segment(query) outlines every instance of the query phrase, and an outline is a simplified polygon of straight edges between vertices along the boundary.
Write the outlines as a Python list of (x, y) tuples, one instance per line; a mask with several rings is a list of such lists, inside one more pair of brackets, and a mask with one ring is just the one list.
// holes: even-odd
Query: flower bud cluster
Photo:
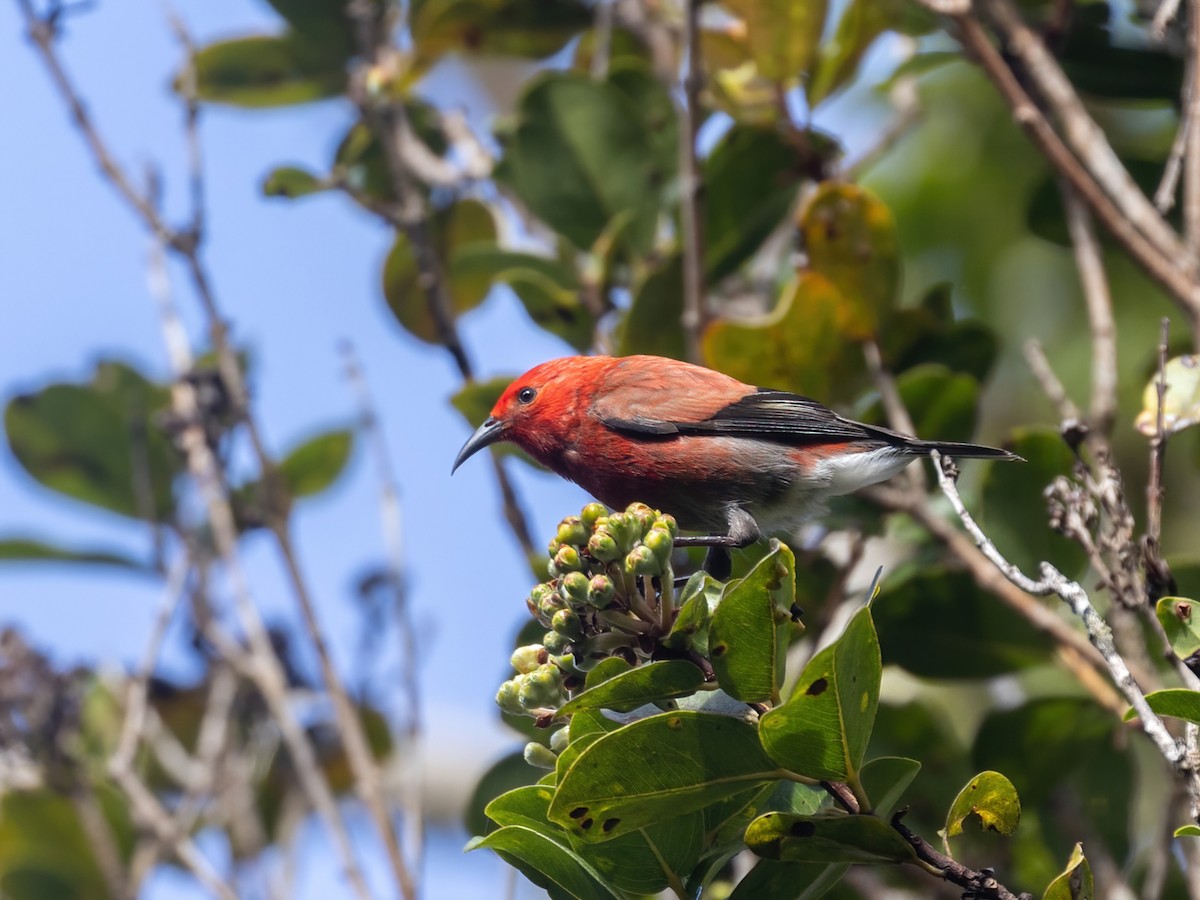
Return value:
[(634, 666), (650, 656), (669, 618), (658, 605), (670, 602), (671, 590), (664, 593), (654, 585), (669, 585), (673, 577), (671, 559), (677, 527), (674, 519), (638, 502), (630, 505), (624, 512), (610, 512), (600, 503), (591, 503), (577, 515), (562, 520), (548, 548), (550, 579), (534, 587), (526, 601), (530, 614), (547, 629), (540, 643), (516, 648), (511, 660), (516, 675), (502, 685), (495, 699), (505, 712), (550, 718), (570, 693), (582, 687), (585, 673), (606, 657), (620, 656)]

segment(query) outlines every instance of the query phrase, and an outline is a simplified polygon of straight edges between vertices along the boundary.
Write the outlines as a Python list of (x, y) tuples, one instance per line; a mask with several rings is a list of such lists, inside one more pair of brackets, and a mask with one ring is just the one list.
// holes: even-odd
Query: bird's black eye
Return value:
[(517, 398), (520, 403), (524, 404), (528, 404), (532, 402), (536, 396), (537, 393), (535, 389), (531, 387), (525, 387), (518, 392)]

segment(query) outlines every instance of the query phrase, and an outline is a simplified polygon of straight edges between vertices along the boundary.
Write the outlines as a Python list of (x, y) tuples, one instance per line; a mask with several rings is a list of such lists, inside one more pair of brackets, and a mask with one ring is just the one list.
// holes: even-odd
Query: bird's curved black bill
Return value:
[(451, 475), (455, 472), (460, 465), (480, 450), (502, 439), (504, 432), (504, 423), (497, 419), (489, 417), (468, 439), (460, 450), (453, 464)]

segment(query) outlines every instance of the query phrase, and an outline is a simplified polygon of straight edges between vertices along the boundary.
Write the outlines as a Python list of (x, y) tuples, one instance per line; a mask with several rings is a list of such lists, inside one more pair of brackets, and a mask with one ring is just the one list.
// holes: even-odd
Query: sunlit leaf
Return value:
[[(1160, 716), (1183, 719), (1195, 723), (1200, 723), (1200, 692), (1188, 689), (1163, 689), (1145, 694), (1145, 699), (1151, 710)], [(1138, 714), (1131, 708), (1125, 715), (1126, 720), (1134, 718)]]
[(1167, 637), (1173, 653), (1180, 659), (1185, 659), (1200, 651), (1200, 604), (1190, 599), (1175, 597), (1163, 597), (1156, 604), (1156, 615)]
[(452, 51), (471, 54), (508, 55), (540, 59), (558, 52), (573, 36), (593, 23), (593, 15), (586, 5), (576, 0), (414, 0), (409, 13), (412, 35), (417, 54), (424, 59), (435, 60)]
[(65, 562), (104, 565), (144, 572), (154, 571), (148, 564), (121, 553), (109, 550), (68, 547), (28, 537), (0, 537), (0, 562)]
[(724, 0), (724, 6), (744, 21), (749, 45), (755, 61), (764, 77), (781, 82), (794, 82), (806, 73), (817, 47), (823, 29), (827, 7), (827, 0), (807, 0), (801, 3), (790, 0)]
[(882, 670), (879, 645), (869, 608), (864, 607), (855, 614), (838, 640), (815, 655), (802, 672), (788, 701), (764, 714), (759, 722), (763, 747), (771, 757), (788, 770), (810, 778), (844, 781), (857, 779), (870, 737), (878, 705)]
[(776, 309), (768, 315), (754, 320), (716, 320), (703, 333), (703, 351), (706, 364), (746, 382), (769, 388), (787, 390), (828, 402), (855, 396), (866, 381), (862, 350), (849, 339), (857, 327), (848, 318), (855, 314), (829, 279), (812, 272), (801, 272), (786, 290)]
[(262, 189), (265, 196), (295, 199), (324, 191), (329, 188), (321, 179), (304, 169), (291, 166), (283, 166), (273, 170), (264, 181)]
[[(1163, 433), (1170, 435), (1200, 422), (1200, 357), (1185, 355), (1168, 360), (1163, 373), (1166, 389), (1162, 404)], [(1159, 379), (1157, 371), (1143, 391), (1142, 408), (1135, 420), (1135, 427), (1143, 434), (1150, 437), (1157, 433), (1159, 410), (1158, 390)]]
[(589, 841), (604, 841), (657, 822), (702, 809), (716, 801), (778, 777), (778, 767), (762, 752), (755, 727), (727, 716), (688, 712), (669, 712), (639, 720), (597, 740), (582, 753), (561, 781), (550, 809), (550, 817), (573, 834)]
[(894, 220), (890, 211), (877, 197), (856, 185), (828, 181), (821, 184), (800, 213), (799, 226), (811, 269), (825, 276), (839, 289), (847, 307), (845, 334), (852, 338), (865, 339), (876, 335), (881, 320), (897, 300), (900, 284), (900, 248)]
[(1020, 822), (1021, 804), (1015, 788), (1005, 775), (992, 771), (985, 771), (976, 776), (961, 790), (948, 811), (942, 835), (945, 840), (963, 833), (963, 823), (971, 816), (976, 816), (984, 829), (997, 832), (1004, 835), (1012, 835)]
[(556, 888), (564, 892), (564, 896), (585, 900), (620, 900), (620, 895), (605, 885), (602, 877), (571, 850), (542, 833), (525, 826), (510, 825), (501, 828), (483, 837), (474, 838), (467, 846), (467, 851), (481, 848), (492, 849), (517, 868), (533, 883), (544, 888)]
[[(408, 236), (399, 233), (383, 269), (383, 292), (389, 307), (399, 323), (411, 334), (430, 344), (441, 340), (436, 319), (430, 309), (430, 301), (421, 282), (416, 258)], [(474, 243), (494, 244), (496, 236), (496, 223), (489, 206), (474, 200), (462, 200), (434, 214), (429, 224), (430, 237), (444, 270), (451, 258), (465, 246)], [(478, 272), (452, 273), (445, 283), (452, 315), (456, 316), (475, 308), (486, 298), (492, 279)]]
[(1046, 889), (1043, 900), (1096, 900), (1094, 880), (1090, 867), (1083, 853), (1082, 844), (1076, 844), (1065, 869)]
[(591, 708), (601, 708), (625, 712), (646, 704), (659, 702), (693, 693), (704, 683), (704, 675), (695, 665), (684, 660), (664, 660), (632, 668), (580, 693), (559, 709), (560, 715), (569, 715), (579, 710)]
[(774, 539), (770, 551), (748, 575), (727, 585), (709, 626), (708, 651), (712, 666), (721, 688), (732, 697), (745, 702), (779, 702), (792, 623), (789, 612), (795, 598), (795, 561), (791, 549)]
[(295, 498), (311, 496), (327, 489), (340, 475), (349, 459), (353, 444), (353, 432), (346, 429), (339, 429), (318, 434), (288, 451), (278, 465), (278, 472), (288, 490), (289, 495)]
[(747, 829), (746, 842), (750, 849), (762, 857), (792, 862), (870, 864), (906, 862), (915, 859), (915, 852), (907, 840), (880, 818), (868, 815), (847, 815), (834, 813), (812, 816), (799, 816), (780, 813), (769, 813), (755, 820)]

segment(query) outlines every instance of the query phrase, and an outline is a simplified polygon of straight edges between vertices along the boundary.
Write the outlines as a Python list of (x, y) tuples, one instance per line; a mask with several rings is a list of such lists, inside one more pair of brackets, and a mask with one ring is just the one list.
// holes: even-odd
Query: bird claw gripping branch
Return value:
[(585, 674), (606, 658), (619, 657), (633, 667), (650, 660), (673, 623), (675, 613), (671, 557), (677, 530), (675, 520), (641, 503), (632, 503), (622, 512), (610, 512), (600, 503), (590, 503), (579, 515), (564, 518), (548, 548), (550, 580), (535, 586), (526, 601), (530, 614), (548, 629), (540, 643), (516, 648), (510, 661), (517, 674), (500, 686), (496, 700), (506, 713), (531, 716), (548, 726), (569, 695), (583, 688)]

